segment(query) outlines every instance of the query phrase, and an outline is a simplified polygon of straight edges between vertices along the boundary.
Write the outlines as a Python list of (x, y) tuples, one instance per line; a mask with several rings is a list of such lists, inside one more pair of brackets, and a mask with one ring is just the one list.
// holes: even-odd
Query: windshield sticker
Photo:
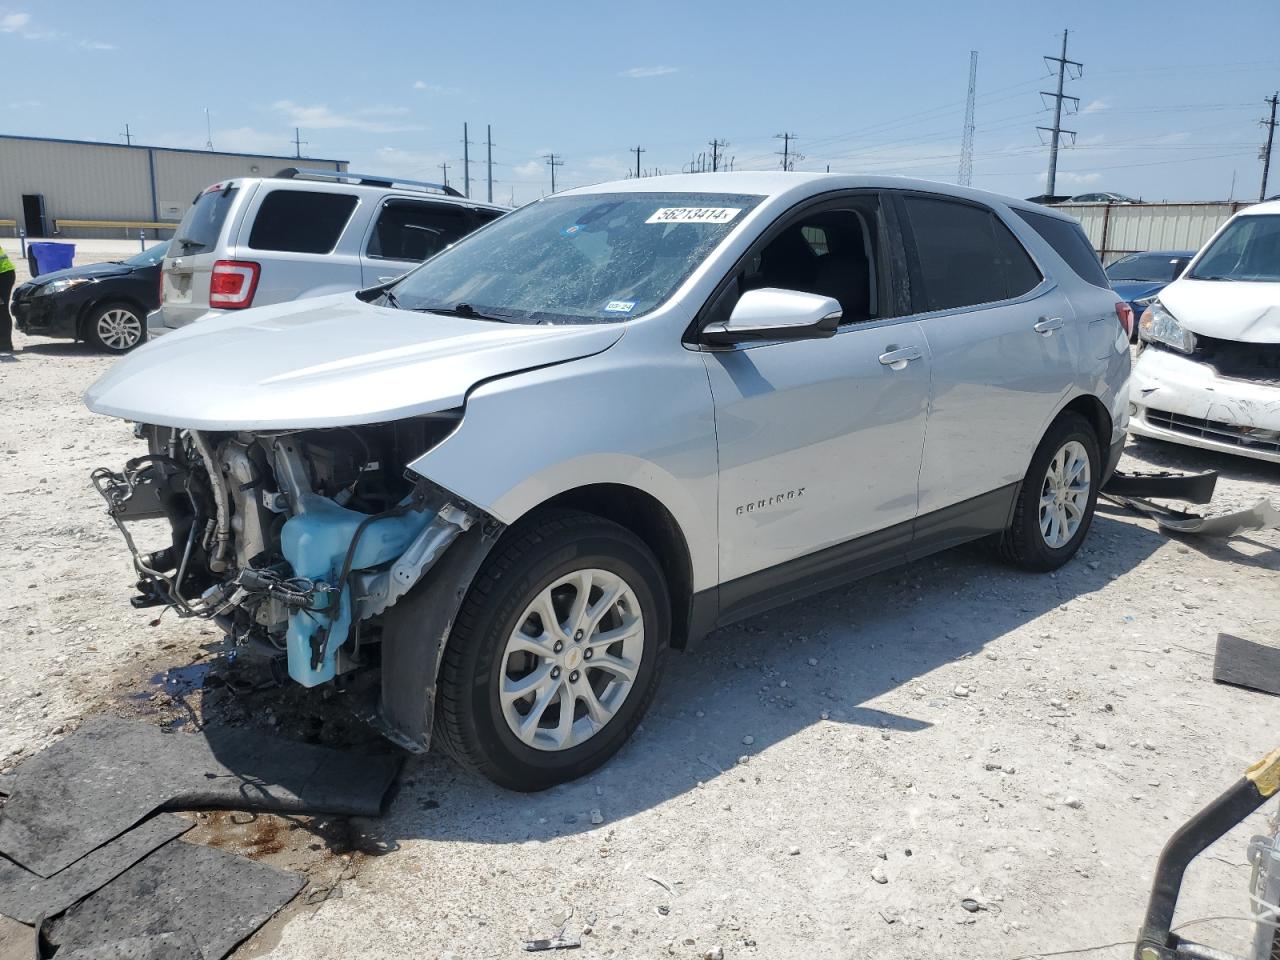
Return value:
[(648, 224), (693, 223), (728, 224), (741, 212), (741, 208), (691, 207), (677, 207), (675, 208), (659, 208), (644, 222)]
[(630, 313), (635, 307), (635, 301), (627, 301), (616, 300), (608, 302), (605, 308), (605, 312), (618, 313)]
[(560, 234), (565, 237), (573, 237), (584, 229), (584, 225), (580, 223), (576, 223), (564, 227), (560, 230)]

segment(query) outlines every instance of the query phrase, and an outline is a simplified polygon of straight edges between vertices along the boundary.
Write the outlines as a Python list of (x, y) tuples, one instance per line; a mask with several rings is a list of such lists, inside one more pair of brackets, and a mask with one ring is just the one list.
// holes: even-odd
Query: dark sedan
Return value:
[(124, 261), (92, 264), (46, 273), (23, 284), (14, 291), (11, 307), (18, 329), (28, 335), (85, 340), (106, 353), (125, 353), (145, 340), (148, 314), (158, 308), (160, 269), (169, 243), (165, 242), (153, 246)]
[(1137, 319), (1160, 291), (1180, 275), (1197, 251), (1155, 251), (1130, 254), (1108, 265), (1105, 270), (1114, 291), (1130, 304)]

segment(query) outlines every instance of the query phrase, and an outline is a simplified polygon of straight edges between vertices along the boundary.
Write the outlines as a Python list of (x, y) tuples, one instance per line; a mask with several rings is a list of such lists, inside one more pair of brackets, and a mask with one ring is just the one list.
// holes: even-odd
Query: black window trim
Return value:
[[(917, 320), (971, 313), (1002, 306), (1024, 303), (1038, 298), (1057, 288), (1058, 282), (1014, 226), (994, 208), (987, 204), (951, 194), (914, 189), (893, 190), (903, 244), (910, 269), (912, 305), (913, 312), (911, 319)], [(924, 284), (914, 233), (904, 202), (909, 196), (948, 201), (977, 208), (993, 216), (1010, 231), (1040, 273), (1041, 282), (1019, 296), (976, 304), (929, 311), (925, 309)]]
[(878, 198), (883, 220), (883, 235), (879, 238), (883, 247), (888, 249), (890, 255), (881, 257), (876, 267), (885, 269), (886, 299), (893, 301), (893, 310), (907, 313), (875, 320), (840, 325), (833, 337), (838, 337), (851, 331), (892, 326), (914, 318), (909, 314), (914, 305), (909, 301), (904, 303), (898, 295), (899, 285), (894, 282), (897, 272), (909, 268), (906, 262), (899, 263), (892, 253), (903, 250), (902, 232), (897, 208), (890, 196), (894, 191), (880, 187), (864, 187), (832, 191), (802, 200), (778, 214), (756, 237), (720, 279), (699, 309), (682, 337), (682, 344), (689, 349), (719, 353), (740, 351), (775, 345), (780, 341), (753, 341), (729, 346), (704, 344), (699, 340), (702, 329), (713, 320), (712, 312), (736, 275), (750, 260), (800, 217), (829, 210), (838, 210), (850, 199), (871, 196)]

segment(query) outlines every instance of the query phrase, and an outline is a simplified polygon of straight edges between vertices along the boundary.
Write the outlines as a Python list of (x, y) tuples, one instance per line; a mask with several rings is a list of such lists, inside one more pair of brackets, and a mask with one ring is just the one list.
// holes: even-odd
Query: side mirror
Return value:
[(742, 293), (727, 322), (708, 325), (702, 332), (701, 341), (710, 345), (725, 346), (751, 341), (802, 340), (831, 337), (835, 332), (842, 317), (842, 309), (838, 301), (832, 298), (798, 291), (773, 288), (762, 288)]
[(1177, 258), (1172, 261), (1173, 267), (1173, 278), (1176, 279), (1181, 276), (1191, 261), (1188, 259)]

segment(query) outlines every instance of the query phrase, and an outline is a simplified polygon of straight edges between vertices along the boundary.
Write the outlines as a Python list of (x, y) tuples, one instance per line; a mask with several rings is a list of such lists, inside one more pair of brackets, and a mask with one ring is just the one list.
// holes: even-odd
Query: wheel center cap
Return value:
[(570, 669), (575, 669), (581, 664), (583, 659), (581, 650), (575, 647), (569, 650), (565, 657), (565, 665)]

